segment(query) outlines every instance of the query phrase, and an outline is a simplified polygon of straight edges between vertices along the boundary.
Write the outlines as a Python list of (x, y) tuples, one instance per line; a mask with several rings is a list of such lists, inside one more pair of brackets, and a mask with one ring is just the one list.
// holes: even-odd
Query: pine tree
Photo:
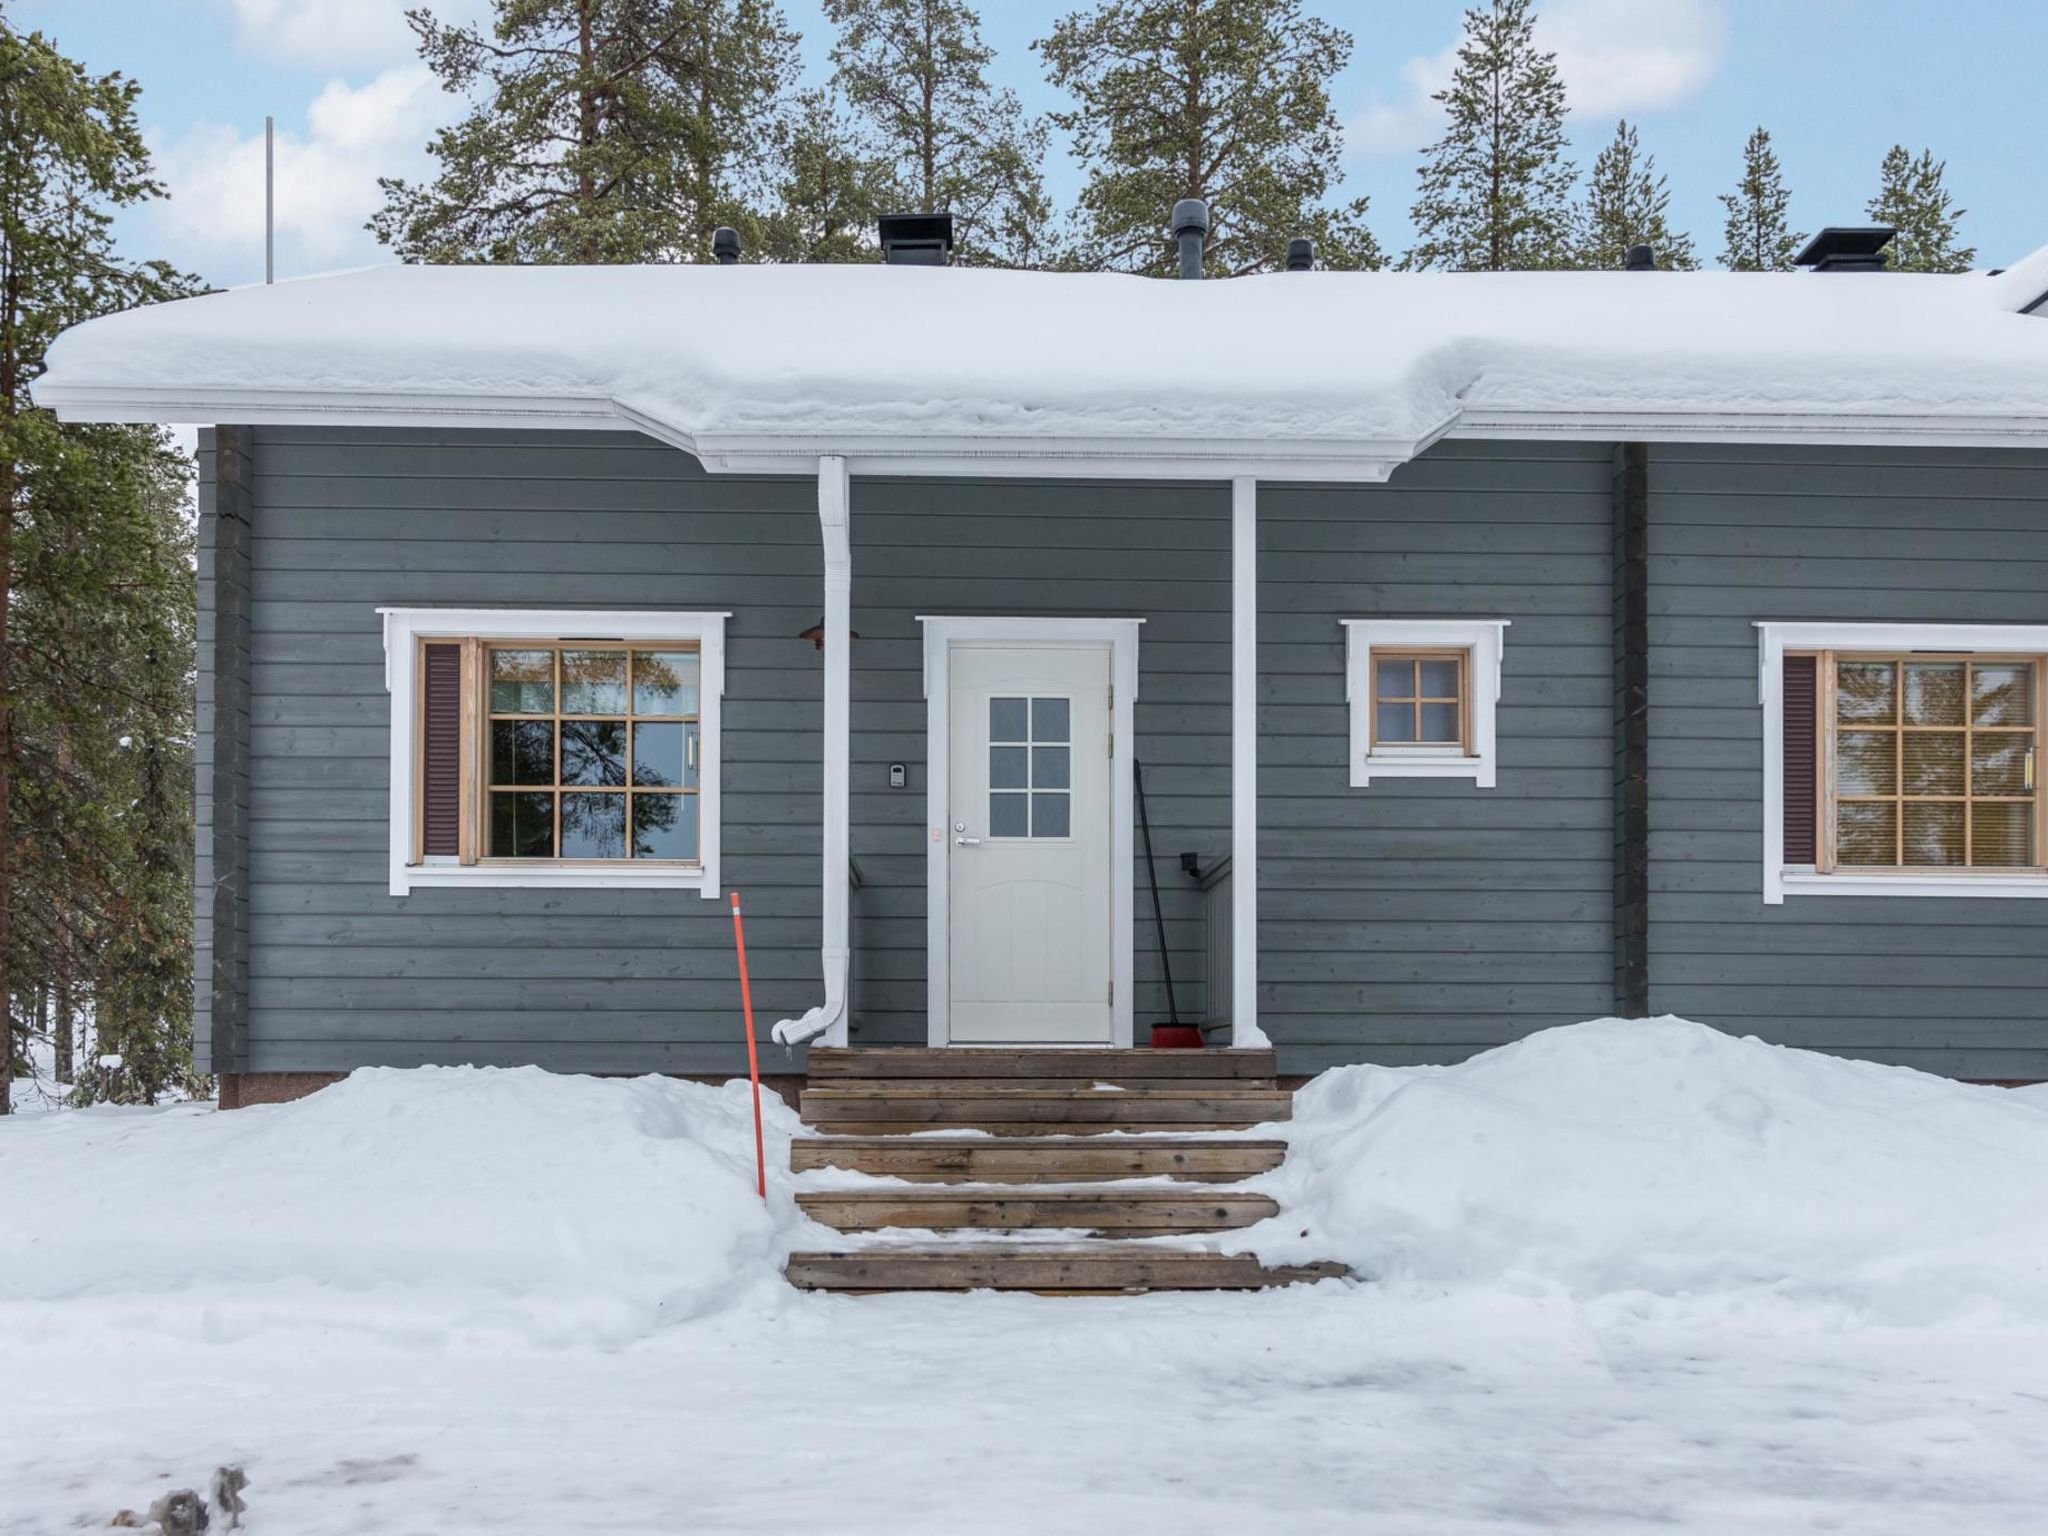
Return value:
[(117, 74), (92, 76), (38, 33), (23, 34), (0, 17), (0, 666), (0, 994), (8, 1020), (0, 1066), (0, 1105), (7, 1105), (19, 1037), (51, 998), (68, 998), (106, 1049), (133, 1050), (142, 1069), (122, 1086), (140, 1097), (182, 1079), (189, 1067), (190, 814), (186, 795), (193, 617), (185, 464), (160, 428), (61, 425), (34, 405), (27, 388), (60, 330), (98, 314), (186, 294), (197, 285), (161, 262), (128, 263), (113, 248), (114, 211), (161, 196), (136, 119), (137, 86)]
[(1076, 213), (1071, 265), (1166, 274), (1174, 270), (1174, 250), (1167, 228), (1174, 202), (1193, 196), (1209, 203), (1212, 225), (1204, 251), (1209, 271), (1225, 275), (1277, 268), (1292, 236), (1314, 238), (1324, 266), (1377, 268), (1382, 256), (1365, 223), (1366, 199), (1334, 207), (1325, 200), (1340, 178), (1341, 131), (1330, 101), (1329, 86), (1354, 46), (1348, 32), (1303, 15), (1300, 0), (1099, 0), (1093, 8), (1068, 15), (1037, 43), (1052, 82), (1077, 100), (1074, 109), (1052, 113), (1088, 173)]
[(907, 210), (953, 213), (956, 260), (969, 264), (1027, 266), (1044, 259), (1050, 210), (1042, 176), (1048, 136), (1044, 121), (1026, 116), (1014, 92), (990, 86), (985, 71), (995, 54), (981, 39), (979, 18), (964, 0), (824, 0), (825, 15), (839, 30), (833, 53), (835, 84), (865, 126), (871, 152), (889, 167), (896, 204)]
[(1880, 192), (1867, 203), (1867, 212), (1875, 223), (1896, 228), (1897, 235), (1884, 252), (1888, 266), (1899, 271), (1956, 274), (1970, 270), (1976, 255), (1975, 247), (1959, 246), (1958, 220), (1966, 210), (1951, 207), (1952, 199), (1944, 184), (1946, 163), (1934, 161), (1929, 150), (1912, 157), (1902, 145), (1894, 145), (1882, 159)]
[(785, 131), (780, 109), (795, 72), (795, 40), (773, 0), (495, 0), (491, 29), (441, 23), (425, 8), (407, 13), (423, 58), (448, 91), (472, 99), (470, 115), (437, 133), (427, 148), (440, 167), (430, 184), (381, 178), (386, 203), (367, 227), (408, 261), (591, 262), (706, 260), (712, 230), (730, 223), (754, 238), (776, 148)]
[(843, 263), (878, 260), (880, 253), (875, 237), (879, 214), (886, 211), (893, 191), (886, 167), (869, 157), (827, 93), (814, 91), (802, 94), (780, 157), (783, 173), (775, 189), (775, 204), (763, 222), (761, 255), (772, 262)]
[(1660, 267), (1667, 270), (1695, 270), (1698, 264), (1691, 235), (1670, 228), (1668, 179), (1656, 173), (1653, 157), (1640, 150), (1636, 128), (1624, 120), (1618, 123), (1615, 138), (1596, 157), (1577, 222), (1576, 265), (1587, 269), (1610, 270), (1623, 268), (1629, 248), (1638, 244), (1653, 247)]
[(1734, 193), (1719, 196), (1725, 209), (1724, 248), (1719, 259), (1723, 266), (1733, 271), (1787, 271), (1807, 237), (1790, 229), (1787, 214), (1789, 198), (1768, 132), (1760, 125), (1745, 142), (1742, 177)]
[(1443, 104), (1451, 120), (1442, 138), (1427, 150), (1412, 215), (1419, 239), (1404, 261), (1408, 267), (1456, 270), (1505, 270), (1553, 267), (1569, 261), (1572, 230), (1571, 192), (1576, 170), (1564, 157), (1567, 102), (1554, 55), (1536, 47), (1530, 0), (1491, 0), (1490, 5), (1466, 11), (1452, 84), (1432, 98)]

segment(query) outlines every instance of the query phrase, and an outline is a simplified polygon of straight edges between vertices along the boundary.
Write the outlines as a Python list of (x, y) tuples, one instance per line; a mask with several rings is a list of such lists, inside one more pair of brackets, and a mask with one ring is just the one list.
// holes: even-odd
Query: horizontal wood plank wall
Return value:
[[(1440, 444), (1379, 487), (1260, 487), (1260, 1015), (1287, 1075), (1358, 1060), (1397, 1064), (1456, 1060), (1542, 1027), (1608, 1014), (1613, 1006), (1613, 817), (1612, 450), (1606, 446)], [(1456, 780), (1381, 780), (1361, 789), (1349, 786), (1341, 618), (1507, 618), (1496, 789)]]
[[(853, 1044), (925, 1042), (926, 852), (924, 825), (927, 760), (920, 615), (1142, 617), (1139, 694), (1135, 717), (1175, 989), (1183, 1020), (1201, 1021), (1205, 1003), (1201, 889), (1180, 868), (1180, 853), (1195, 852), (1205, 868), (1229, 849), (1229, 492), (1224, 485), (856, 479), (853, 488), (853, 568), (852, 847), (865, 884), (855, 897), (857, 1008)], [(1140, 1044), (1150, 1023), (1166, 1018), (1166, 998), (1140, 843), (1136, 858), (1135, 1020)], [(888, 789), (887, 769), (895, 761), (910, 770), (904, 790)]]
[[(246, 1071), (342, 1071), (363, 1063), (524, 1063), (595, 1072), (744, 1070), (730, 920), (724, 905), (687, 892), (431, 889), (393, 898), (387, 884), (388, 719), (378, 605), (730, 609), (724, 730), (724, 883), (746, 892), (755, 1007), (765, 1024), (814, 1004), (819, 992), (819, 655), (797, 634), (819, 617), (822, 573), (814, 479), (708, 477), (689, 456), (637, 435), (258, 428), (255, 476), (250, 1037)], [(772, 1047), (763, 1070), (788, 1070)]]
[(1856, 450), (1653, 446), (1651, 453), (1652, 862), (1651, 935), (1653, 1007), (1768, 1039), (1977, 1079), (2048, 1078), (2048, 902), (1997, 899), (1793, 898), (1777, 908), (1761, 904), (1762, 765), (1755, 620), (2048, 623), (2048, 454), (1965, 450)]

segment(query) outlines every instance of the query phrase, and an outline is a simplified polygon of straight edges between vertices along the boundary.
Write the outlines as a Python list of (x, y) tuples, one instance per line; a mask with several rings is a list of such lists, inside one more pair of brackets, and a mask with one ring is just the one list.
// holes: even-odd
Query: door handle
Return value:
[(954, 840), (957, 846), (964, 847), (979, 846), (982, 840), (978, 837), (973, 837), (957, 834)]

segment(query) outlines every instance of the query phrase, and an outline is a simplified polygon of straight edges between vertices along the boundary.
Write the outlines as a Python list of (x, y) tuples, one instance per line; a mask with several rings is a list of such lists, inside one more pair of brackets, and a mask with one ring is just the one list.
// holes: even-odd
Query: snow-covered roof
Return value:
[(57, 340), (35, 397), (70, 420), (635, 426), (694, 451), (715, 469), (761, 469), (841, 453), (862, 470), (967, 468), (1016, 473), (1250, 473), (1298, 478), (1378, 478), (1440, 436), (2048, 444), (2048, 323), (2019, 312), (2048, 290), (2048, 248), (1999, 276), (1676, 273), (1307, 273), (1188, 283), (1123, 276), (888, 266), (386, 267), (234, 290), (89, 321)]

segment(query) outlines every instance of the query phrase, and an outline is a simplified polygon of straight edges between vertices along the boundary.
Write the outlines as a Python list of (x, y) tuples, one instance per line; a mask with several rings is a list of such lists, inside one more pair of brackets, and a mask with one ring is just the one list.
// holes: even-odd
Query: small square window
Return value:
[(1351, 785), (1364, 788), (1377, 777), (1468, 778), (1481, 788), (1492, 788), (1496, 776), (1494, 713), (1499, 694), (1506, 622), (1489, 620), (1347, 620), (1346, 692), (1350, 707)]

